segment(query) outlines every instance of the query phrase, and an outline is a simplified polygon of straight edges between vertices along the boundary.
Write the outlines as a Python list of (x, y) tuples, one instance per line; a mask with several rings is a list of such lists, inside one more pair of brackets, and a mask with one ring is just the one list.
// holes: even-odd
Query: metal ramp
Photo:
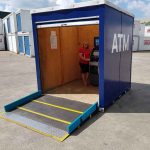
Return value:
[[(48, 136), (60, 141), (63, 141), (75, 130), (89, 117), (97, 110), (97, 102), (93, 105), (88, 104), (80, 102), (70, 100), (62, 98), (55, 97), (48, 95), (40, 96), (34, 96), (37, 94), (33, 94), (28, 96), (22, 99), (10, 104), (6, 106), (5, 107), (6, 113), (0, 115), (0, 118), (4, 119), (8, 121), (12, 122), (27, 128), (42, 134), (46, 136)], [(32, 98), (36, 97), (36, 99)]]

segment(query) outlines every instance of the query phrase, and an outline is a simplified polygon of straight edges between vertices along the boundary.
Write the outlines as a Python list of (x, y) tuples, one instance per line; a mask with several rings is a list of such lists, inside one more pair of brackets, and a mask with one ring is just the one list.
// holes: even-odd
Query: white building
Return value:
[(5, 27), (5, 31), (7, 44), (7, 49), (10, 51), (17, 53), (26, 55), (31, 57), (34, 56), (34, 48), (33, 41), (32, 24), (31, 15), (29, 10), (19, 10), (15, 13), (12, 13), (4, 18), (3, 21)]
[(150, 37), (150, 26), (145, 26), (145, 35), (146, 37)]
[(5, 46), (4, 37), (4, 31), (2, 19), (0, 19), (0, 51), (3, 50), (5, 50)]
[(133, 35), (133, 51), (143, 51), (150, 50), (150, 27), (145, 26), (145, 24), (141, 24), (140, 21), (135, 21)]

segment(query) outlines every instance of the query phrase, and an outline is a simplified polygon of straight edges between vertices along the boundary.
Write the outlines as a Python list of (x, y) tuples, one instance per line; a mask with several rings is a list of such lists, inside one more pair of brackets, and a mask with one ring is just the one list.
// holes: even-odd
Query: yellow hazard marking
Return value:
[(4, 117), (2, 116), (0, 116), (0, 118), (7, 121), (15, 124), (25, 128), (28, 129), (32, 130), (33, 131), (48, 137), (50, 137), (61, 142), (62, 142), (70, 135), (68, 134), (67, 134), (60, 138), (61, 137), (57, 137), (50, 134), (45, 133), (32, 127), (26, 125), (12, 120)]
[(79, 114), (83, 114), (83, 112), (76, 110), (64, 107), (56, 105), (55, 105), (48, 103), (35, 100), (33, 102), (39, 103), (45, 105), (52, 107), (53, 107), (65, 110), (72, 112), (79, 113)]
[(72, 123), (64, 120), (63, 120), (50, 116), (37, 112), (33, 111), (32, 110), (21, 107), (17, 108), (19, 109), (27, 112), (31, 112), (30, 113), (38, 115), (46, 118), (60, 122), (67, 124), (71, 124)]

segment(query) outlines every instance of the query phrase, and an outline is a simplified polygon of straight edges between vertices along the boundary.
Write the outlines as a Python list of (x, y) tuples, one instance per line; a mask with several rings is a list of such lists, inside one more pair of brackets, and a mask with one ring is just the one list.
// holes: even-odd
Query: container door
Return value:
[(79, 54), (78, 37), (78, 27), (74, 26), (76, 27), (61, 27), (60, 30), (61, 45), (62, 61), (62, 67), (63, 73), (62, 71), (63, 84), (67, 83), (69, 82), (80, 78), (79, 58)]
[(24, 53), (23, 38), (22, 36), (18, 36), (18, 41), (19, 53)]
[(25, 36), (24, 38), (24, 42), (25, 52), (26, 55), (30, 56), (30, 45), (29, 36)]
[(42, 88), (43, 92), (45, 92), (58, 86), (61, 85), (62, 81), (62, 75), (61, 58), (60, 41), (60, 29), (58, 28), (40, 28), (42, 29), (38, 29), (38, 39), (39, 47), (40, 65), (41, 74)]
[(21, 32), (22, 30), (21, 21), (21, 17), (20, 13), (16, 15), (17, 23), (17, 28), (18, 32)]

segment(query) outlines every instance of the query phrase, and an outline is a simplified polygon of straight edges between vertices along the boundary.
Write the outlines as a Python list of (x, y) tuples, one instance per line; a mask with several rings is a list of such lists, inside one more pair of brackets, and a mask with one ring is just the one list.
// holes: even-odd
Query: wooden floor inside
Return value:
[(51, 96), (57, 96), (55, 97), (65, 98), (71, 100), (77, 101), (90, 104), (93, 104), (99, 100), (99, 91), (98, 87), (97, 87), (90, 85), (86, 87), (87, 86), (84, 86), (81, 80), (77, 80), (72, 82), (57, 88), (46, 93), (47, 94)]

